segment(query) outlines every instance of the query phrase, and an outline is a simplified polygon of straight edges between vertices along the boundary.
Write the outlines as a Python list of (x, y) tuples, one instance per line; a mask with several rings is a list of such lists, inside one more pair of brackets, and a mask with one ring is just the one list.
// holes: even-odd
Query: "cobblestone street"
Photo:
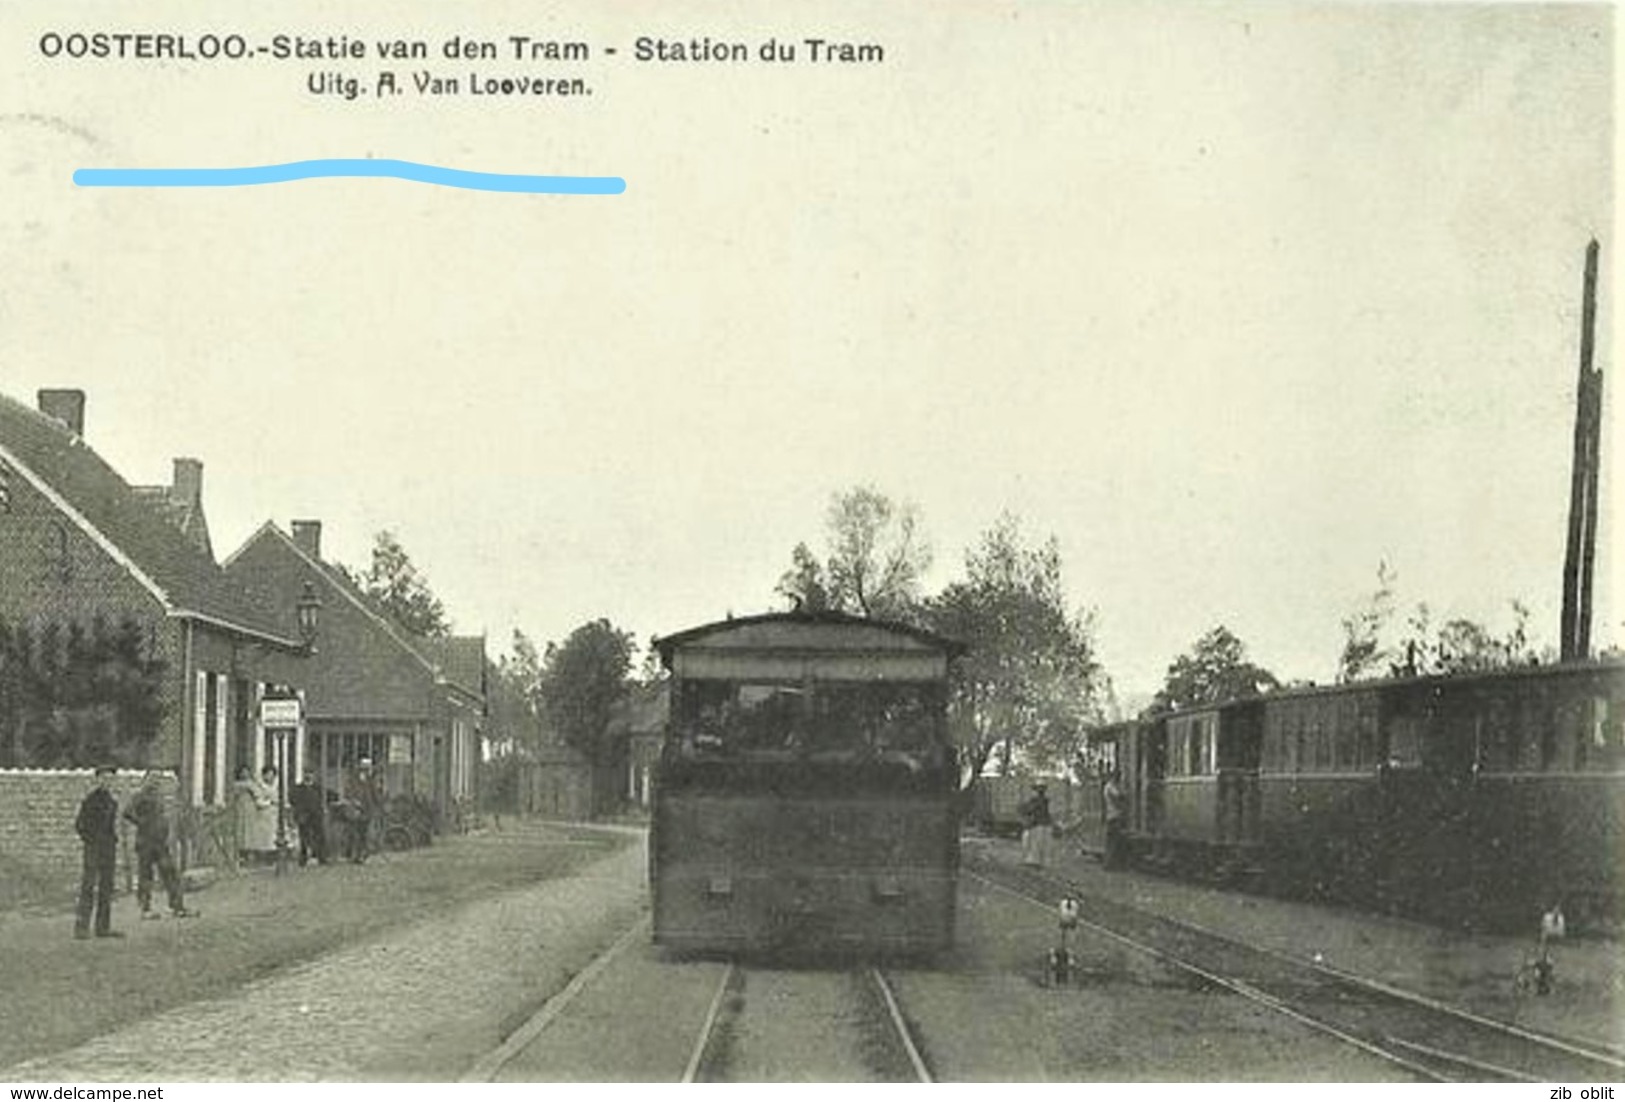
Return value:
[[(365, 866), (310, 869), (281, 883), (255, 873), (198, 896), (203, 919), (125, 924), (128, 941), (72, 943), (65, 918), (7, 916), (0, 940), (12, 950), (44, 933), (55, 941), (51, 956), (88, 967), (76, 983), (25, 983), (9, 1001), (19, 1020), (28, 1017), (26, 1000), (38, 1000), (36, 1014), (60, 1019), (79, 1007), (90, 1019), (120, 997), (132, 1004), (163, 994), (142, 986), (167, 972), (199, 980), (194, 971), (213, 962), (239, 975), (255, 970), (252, 938), (236, 937), (223, 948), (220, 936), (256, 927), (285, 937), (295, 914), (285, 904), (256, 914), (256, 907), (301, 895), (299, 920), (327, 919), (310, 933), (325, 937), (332, 950), (309, 952), (273, 972), (115, 1027), (76, 1045), (6, 1067), (0, 1077), (14, 1081), (151, 1079), (177, 1081), (452, 1079), (636, 918), (643, 903), (644, 847), (624, 844), (631, 836), (531, 827), (449, 841), (430, 850), (374, 861)], [(466, 885), (473, 902), (432, 904), (429, 881), (484, 865), (492, 882)], [(117, 984), (87, 986), (103, 970), (125, 978), (125, 992)], [(123, 900), (119, 917), (134, 917)], [(521, 885), (516, 870), (531, 869)]]

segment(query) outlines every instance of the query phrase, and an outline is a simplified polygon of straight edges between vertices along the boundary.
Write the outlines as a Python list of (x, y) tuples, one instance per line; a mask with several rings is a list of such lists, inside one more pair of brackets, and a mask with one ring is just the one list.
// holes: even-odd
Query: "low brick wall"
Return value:
[[(95, 785), (93, 770), (20, 770), (0, 770), (0, 882), (0, 904), (13, 904), (37, 898), (61, 897), (76, 892), (82, 861), (82, 846), (73, 827), (81, 801)], [(133, 825), (120, 821), (119, 868), (114, 882), (120, 889), (128, 888), (133, 881)], [(124, 769), (113, 778), (110, 789), (119, 800), (121, 811), (139, 787), (145, 771)]]

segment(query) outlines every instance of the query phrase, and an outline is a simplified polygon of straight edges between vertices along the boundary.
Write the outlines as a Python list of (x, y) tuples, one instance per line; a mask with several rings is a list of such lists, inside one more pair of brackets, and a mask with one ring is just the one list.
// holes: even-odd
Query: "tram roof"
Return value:
[(1625, 659), (1615, 653), (1585, 659), (1467, 671), (1434, 672), (1373, 678), (1329, 685), (1302, 685), (1286, 686), (1254, 695), (1192, 705), (1154, 714), (1143, 712), (1138, 716), (1090, 728), (1085, 734), (1089, 742), (1109, 742), (1127, 729), (1167, 719), (1231, 709), (1241, 706), (1268, 705), (1277, 701), (1369, 693), (1395, 693), (1463, 686), (1477, 687), (1489, 683), (1518, 683), (1550, 678), (1582, 676), (1588, 674), (1625, 679)]
[(670, 668), (675, 651), (694, 646), (767, 651), (803, 651), (811, 649), (832, 651), (931, 650), (953, 658), (966, 652), (965, 644), (922, 628), (900, 622), (860, 617), (834, 611), (773, 613), (725, 619), (654, 639), (653, 644), (666, 668)]

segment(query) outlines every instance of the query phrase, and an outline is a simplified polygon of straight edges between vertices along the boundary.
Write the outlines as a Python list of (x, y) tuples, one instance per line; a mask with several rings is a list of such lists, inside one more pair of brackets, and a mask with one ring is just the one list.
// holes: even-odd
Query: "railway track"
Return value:
[(1079, 924), (1109, 939), (1149, 955), (1216, 988), (1225, 989), (1401, 1067), (1423, 1080), (1445, 1082), (1618, 1082), (1625, 1067), (1620, 1055), (1489, 1019), (1354, 974), (1251, 945), (1120, 902), (1082, 895), (1047, 873), (968, 861), (961, 874), (1052, 911), (1065, 896), (1078, 900)]
[[(718, 961), (703, 964), (715, 973), (714, 985), (701, 1021), (675, 1019), (660, 1023), (669, 1040), (691, 1031), (685, 1066), (669, 1068), (670, 1078), (683, 1082), (763, 1081), (932, 1082), (932, 1073), (890, 982), (880, 968), (779, 968), (756, 962)], [(495, 1082), (511, 1062), (522, 1069), (522, 1054), (550, 1030), (566, 1025), (575, 1005), (605, 979), (629, 947), (648, 937), (647, 920), (629, 929), (490, 1052), (479, 1058), (463, 1077), (464, 1082)]]
[[(764, 970), (731, 962), (724, 970), (683, 1075), (683, 1082), (812, 1078), (883, 1082), (931, 1082), (935, 1081), (890, 984), (881, 969), (871, 967), (835, 972)], [(820, 1055), (818, 1042), (807, 1044), (803, 1024), (773, 1026), (766, 1021), (794, 1001), (804, 1014), (820, 1003), (844, 1008), (829, 1017), (847, 1016), (845, 1046), (849, 1051)], [(748, 1060), (737, 1057), (741, 1035), (757, 1037), (757, 1051)], [(752, 991), (764, 986), (768, 996), (757, 1003)], [(832, 1000), (830, 986), (840, 988)]]

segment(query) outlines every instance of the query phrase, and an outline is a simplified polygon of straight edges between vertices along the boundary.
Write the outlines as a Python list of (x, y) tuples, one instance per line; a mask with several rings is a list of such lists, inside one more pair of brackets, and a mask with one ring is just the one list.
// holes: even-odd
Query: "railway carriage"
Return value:
[(1406, 912), (1446, 923), (1523, 927), (1559, 899), (1580, 926), (1617, 923), (1625, 913), (1625, 882), (1620, 868), (1625, 846), (1625, 664), (1618, 659), (1460, 675), (1413, 677), (1283, 692), (1101, 729), (1091, 737), (1111, 749), (1122, 770), (1131, 850), (1139, 859), (1181, 864), (1217, 874), (1249, 872), (1288, 892)]
[(731, 619), (667, 636), (654, 644), (671, 676), (670, 718), (656, 774), (650, 847), (655, 943), (682, 951), (871, 951), (928, 953), (952, 944), (958, 859), (957, 768), (945, 721), (948, 663), (962, 650), (956, 643), (913, 627), (833, 614), (796, 613)]

